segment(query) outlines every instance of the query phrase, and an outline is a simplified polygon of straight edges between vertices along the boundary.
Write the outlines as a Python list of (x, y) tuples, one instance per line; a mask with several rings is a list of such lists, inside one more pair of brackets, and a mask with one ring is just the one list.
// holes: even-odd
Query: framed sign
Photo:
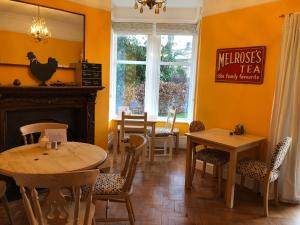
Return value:
[(256, 46), (254, 47), (233, 48), (221, 49), (217, 49), (216, 64), (216, 68), (215, 81), (217, 82), (238, 83), (263, 84), (266, 47), (264, 46)]

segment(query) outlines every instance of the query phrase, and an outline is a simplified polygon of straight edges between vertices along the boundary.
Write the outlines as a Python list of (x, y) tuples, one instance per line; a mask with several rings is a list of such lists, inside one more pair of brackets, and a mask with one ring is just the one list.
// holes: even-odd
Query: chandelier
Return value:
[(139, 9), (140, 13), (143, 13), (143, 7), (148, 6), (150, 10), (154, 8), (155, 8), (155, 14), (159, 14), (161, 8), (165, 13), (166, 11), (167, 0), (135, 0), (135, 4), (134, 7), (135, 9)]
[(40, 8), (38, 5), (38, 15), (33, 18), (32, 23), (29, 30), (29, 35), (30, 35), (38, 42), (45, 41), (52, 36), (46, 25), (45, 19), (40, 16)]

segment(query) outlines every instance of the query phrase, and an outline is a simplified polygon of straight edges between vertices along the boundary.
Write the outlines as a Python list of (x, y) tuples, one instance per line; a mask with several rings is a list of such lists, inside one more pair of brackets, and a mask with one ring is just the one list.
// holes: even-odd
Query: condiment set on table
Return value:
[(45, 129), (45, 135), (40, 138), (39, 140), (39, 144), (41, 148), (53, 149), (58, 150), (58, 146), (62, 143), (68, 142), (67, 141), (66, 129)]

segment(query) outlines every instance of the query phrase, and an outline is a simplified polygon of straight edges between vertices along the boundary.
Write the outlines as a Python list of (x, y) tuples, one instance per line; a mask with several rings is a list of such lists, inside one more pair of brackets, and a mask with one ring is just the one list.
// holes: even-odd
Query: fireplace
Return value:
[(95, 100), (97, 95), (97, 91), (104, 88), (91, 88), (69, 87), (0, 87), (0, 152), (23, 144), (19, 129), (23, 125), (39, 122), (59, 122), (69, 124), (68, 133), (68, 140), (73, 141), (78, 141), (90, 143), (94, 143), (94, 116)]
[[(86, 87), (83, 88), (79, 87), (8, 87), (0, 86), (0, 152), (4, 151), (13, 147), (23, 145), (23, 140), (20, 133), (19, 128), (24, 125), (39, 122), (58, 122), (68, 124), (68, 140), (73, 141), (77, 141), (90, 143), (94, 143), (94, 134), (95, 102), (98, 91), (104, 89), (94, 87), (90, 88)], [(9, 199), (14, 199), (19, 198), (18, 190), (11, 178), (5, 177), (0, 175), (0, 179), (5, 179), (8, 183), (8, 187), (7, 194)]]

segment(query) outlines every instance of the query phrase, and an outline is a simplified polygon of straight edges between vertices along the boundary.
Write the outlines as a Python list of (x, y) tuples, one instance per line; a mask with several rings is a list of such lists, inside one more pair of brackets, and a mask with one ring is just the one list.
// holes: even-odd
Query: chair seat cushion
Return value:
[[(249, 177), (258, 181), (263, 181), (268, 171), (268, 167), (266, 163), (261, 161), (256, 160), (254, 159), (246, 158), (239, 161), (237, 167), (237, 172), (243, 176), (245, 176)], [(271, 178), (270, 182), (272, 182), (276, 180), (278, 178), (279, 174), (279, 170), (276, 170), (271, 172)]]
[(222, 165), (228, 162), (229, 160), (229, 154), (226, 152), (225, 152), (215, 149), (206, 148), (206, 149), (201, 150), (197, 152), (196, 153), (195, 158), (196, 156), (196, 159), (209, 163), (217, 165)]
[[(170, 130), (170, 129), (162, 127), (156, 127), (155, 130), (155, 137), (166, 137), (170, 135), (171, 135)], [(148, 129), (147, 130), (147, 135), (151, 137), (152, 135), (152, 129), (150, 128)], [(173, 133), (179, 133), (179, 129), (177, 128), (173, 128)]]
[[(121, 192), (125, 182), (125, 179), (118, 174), (99, 174), (97, 177), (96, 182), (94, 188), (93, 194), (117, 194)], [(87, 196), (85, 195), (89, 192), (90, 188), (91, 187), (85, 186), (83, 186), (82, 189), (82, 194), (83, 198)]]

